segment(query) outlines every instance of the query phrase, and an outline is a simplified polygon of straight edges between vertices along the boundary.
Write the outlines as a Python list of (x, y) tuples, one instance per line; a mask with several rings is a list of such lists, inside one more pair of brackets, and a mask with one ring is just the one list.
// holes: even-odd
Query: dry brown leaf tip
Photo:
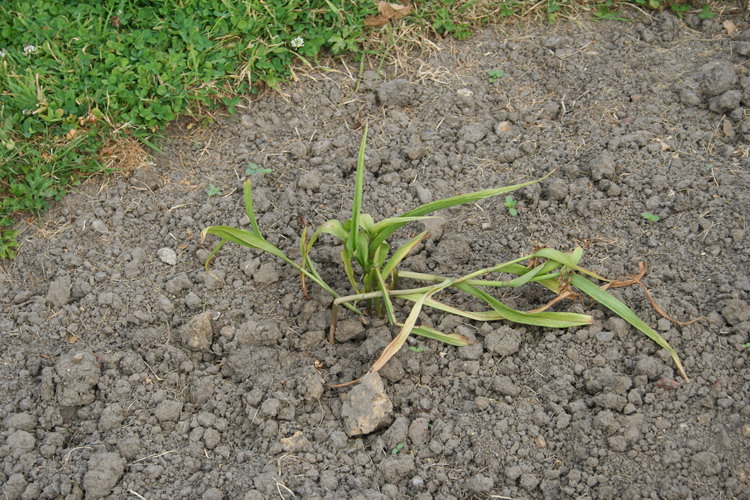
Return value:
[(365, 18), (364, 22), (365, 26), (372, 27), (377, 27), (385, 25), (391, 19), (396, 20), (400, 19), (409, 14), (412, 8), (410, 3), (407, 2), (403, 4), (386, 2), (387, 1), (378, 1), (378, 10), (379, 14)]

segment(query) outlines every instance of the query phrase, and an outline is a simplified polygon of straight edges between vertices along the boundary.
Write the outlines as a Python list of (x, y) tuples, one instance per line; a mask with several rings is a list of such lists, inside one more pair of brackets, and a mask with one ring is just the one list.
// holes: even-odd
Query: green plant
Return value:
[(208, 188), (206, 190), (208, 197), (216, 196), (221, 194), (222, 192), (221, 188), (214, 185), (215, 184), (210, 184)]
[(421, 353), (419, 352), (424, 352), (424, 347), (420, 347), (410, 346), (409, 349), (410, 351)]
[(711, 11), (709, 5), (705, 5), (701, 8), (701, 12), (698, 15), (699, 18), (705, 20), (711, 19), (715, 18), (717, 14)]
[(391, 452), (392, 455), (396, 455), (406, 446), (405, 443), (398, 443), (393, 449)]
[[(546, 247), (523, 257), (472, 272), (458, 278), (399, 270), (399, 266), (409, 253), (428, 235), (425, 230), (392, 251), (388, 238), (408, 223), (423, 220), (439, 210), (474, 202), (521, 188), (541, 181), (547, 177), (515, 185), (463, 194), (425, 204), (398, 216), (385, 219), (376, 223), (370, 215), (362, 212), (365, 153), (367, 130), (366, 125), (358, 156), (351, 218), (343, 223), (334, 219), (322, 223), (308, 239), (307, 227), (302, 230), (299, 246), (301, 259), (298, 264), (262, 236), (252, 207), (252, 187), (249, 179), (244, 182), (245, 209), (252, 229), (246, 230), (225, 226), (209, 226), (201, 232), (202, 242), (208, 234), (218, 236), (220, 240), (206, 259), (206, 270), (213, 258), (227, 241), (268, 252), (292, 266), (301, 273), (303, 294), (307, 295), (306, 279), (312, 281), (334, 297), (329, 335), (330, 343), (334, 342), (339, 307), (343, 306), (358, 314), (363, 314), (359, 307), (359, 302), (365, 302), (368, 310), (387, 317), (390, 323), (400, 327), (400, 331), (370, 368), (370, 372), (378, 372), (401, 347), (412, 333), (458, 346), (470, 345), (470, 340), (460, 334), (440, 332), (429, 326), (416, 324), (422, 309), (426, 307), (476, 321), (493, 321), (503, 319), (522, 324), (555, 328), (564, 328), (591, 324), (592, 318), (587, 315), (564, 312), (552, 312), (545, 310), (562, 298), (569, 297), (575, 289), (592, 298), (617, 314), (669, 352), (683, 377), (687, 378), (679, 358), (673, 348), (630, 309), (606, 290), (611, 287), (636, 283), (640, 281), (616, 282), (604, 278), (578, 265), (583, 253), (579, 247), (569, 254)], [(343, 267), (353, 294), (342, 296), (321, 277), (311, 257), (312, 248), (322, 234), (332, 235), (342, 243), (341, 255)], [(531, 311), (519, 311), (504, 304), (486, 290), (505, 287), (519, 287), (531, 283), (536, 283), (559, 295), (545, 306)], [(440, 301), (436, 297), (448, 288), (469, 294), (487, 309), (479, 311), (474, 307), (464, 310)], [(412, 305), (404, 321), (397, 318), (393, 300), (401, 300)], [(487, 275), (502, 274), (515, 275), (512, 279), (485, 279)], [(414, 288), (400, 288), (404, 280), (418, 283)], [(589, 279), (604, 282), (602, 287)]]
[(684, 4), (672, 4), (671, 3), (670, 8), (673, 12), (678, 18), (683, 19), (685, 13), (690, 11), (691, 8), (690, 5)]
[(661, 217), (659, 216), (646, 211), (645, 211), (641, 213), (641, 216), (645, 219), (652, 222), (657, 222), (661, 220)]
[(517, 202), (511, 195), (509, 195), (505, 197), (505, 199), (503, 205), (508, 209), (508, 213), (512, 216), (516, 216), (518, 213), (516, 208)]
[(487, 71), (488, 79), (489, 84), (492, 84), (497, 80), (503, 77), (505, 73), (505, 71), (501, 69), (497, 70), (495, 70)]
[(245, 171), (246, 175), (266, 174), (272, 172), (272, 169), (268, 168), (263, 168), (259, 167), (256, 163), (252, 162), (248, 164), (248, 165)]

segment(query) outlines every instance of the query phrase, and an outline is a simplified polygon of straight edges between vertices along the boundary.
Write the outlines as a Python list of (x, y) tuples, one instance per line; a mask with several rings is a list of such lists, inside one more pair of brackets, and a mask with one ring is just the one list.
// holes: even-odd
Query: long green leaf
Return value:
[(256, 233), (261, 234), (257, 222), (254, 212), (253, 206), (252, 195), (252, 186), (251, 181), (248, 177), (243, 184), (243, 188), (245, 207), (246, 213), (250, 222), (251, 226)]
[(455, 333), (446, 334), (435, 329), (424, 325), (413, 326), (412, 333), (431, 339), (439, 341), (447, 344), (461, 347), (470, 345), (473, 343), (470, 339), (463, 335)]
[(418, 243), (422, 241), (427, 234), (427, 231), (423, 231), (403, 245), (397, 249), (382, 269), (382, 274), (385, 276), (390, 276), (391, 274), (400, 263)]
[[(404, 218), (424, 216), (440, 210), (463, 204), (472, 203), (490, 197), (495, 196), (516, 190), (542, 181), (551, 175), (554, 170), (541, 178), (523, 183), (492, 189), (478, 191), (459, 195), (425, 204), (403, 214), (398, 217), (407, 220)], [(371, 242), (371, 248), (376, 245), (385, 240), (392, 234), (407, 222), (395, 223), (384, 228), (374, 235)]]
[(503, 304), (498, 300), (485, 292), (475, 287), (462, 283), (454, 285), (455, 287), (485, 301), (496, 311), (505, 318), (515, 323), (546, 327), (551, 328), (566, 328), (574, 326), (579, 326), (591, 324), (593, 320), (590, 316), (575, 313), (559, 312), (541, 312), (529, 313), (513, 309)]
[(353, 255), (358, 254), (357, 247), (359, 240), (358, 236), (360, 229), (360, 222), (359, 218), (363, 201), (363, 188), (365, 164), (365, 152), (368, 129), (368, 125), (366, 123), (359, 151), (355, 179), (355, 186), (349, 237), (345, 242), (347, 250)]
[(240, 245), (265, 251), (297, 267), (299, 266), (290, 259), (279, 249), (267, 241), (257, 232), (253, 232), (228, 226), (211, 226), (204, 229), (201, 234), (203, 238), (207, 234), (211, 234)]
[(612, 311), (644, 334), (652, 340), (658, 345), (669, 352), (681, 375), (687, 381), (689, 381), (679, 357), (676, 352), (663, 337), (637, 316), (628, 306), (608, 292), (604, 290), (584, 277), (579, 275), (574, 274), (571, 278), (571, 284), (592, 298)]

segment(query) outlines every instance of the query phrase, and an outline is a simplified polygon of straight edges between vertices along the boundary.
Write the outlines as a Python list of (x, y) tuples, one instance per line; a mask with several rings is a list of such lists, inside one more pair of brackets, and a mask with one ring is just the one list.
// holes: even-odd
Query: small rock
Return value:
[(182, 402), (175, 400), (165, 400), (158, 404), (158, 405), (154, 411), (154, 414), (159, 422), (174, 422), (178, 420), (182, 412), (183, 404)]
[(591, 175), (594, 180), (600, 180), (605, 178), (610, 179), (614, 178), (615, 174), (615, 165), (614, 158), (608, 150), (605, 150), (601, 152), (602, 153), (589, 163), (589, 167), (591, 171)]
[(70, 277), (66, 275), (55, 280), (50, 283), (46, 299), (47, 303), (54, 305), (52, 306), (61, 307), (68, 303), (71, 297), (71, 291), (72, 281)]
[(157, 252), (157, 257), (163, 262), (167, 264), (172, 266), (176, 265), (177, 261), (177, 256), (176, 252), (172, 249), (167, 247), (162, 247)]
[(415, 188), (418, 200), (422, 204), (430, 203), (433, 199), (431, 191), (427, 188), (421, 185), (417, 184)]
[(569, 189), (568, 182), (560, 178), (553, 178), (544, 184), (544, 189), (543, 191), (545, 199), (553, 201), (559, 201), (563, 200), (567, 197)]
[(483, 139), (487, 134), (488, 130), (486, 126), (482, 123), (473, 123), (464, 126), (459, 130), (458, 135), (459, 138), (471, 144), (476, 143)]
[(702, 91), (709, 96), (715, 96), (720, 95), (732, 89), (737, 83), (739, 79), (733, 64), (730, 61), (724, 60), (710, 62), (700, 67), (694, 78), (700, 83)]
[(279, 279), (279, 274), (275, 267), (272, 263), (265, 263), (260, 266), (260, 268), (254, 273), (253, 278), (257, 283), (264, 284), (271, 284), (277, 282)]
[(368, 434), (390, 424), (393, 420), (393, 404), (385, 392), (382, 380), (378, 373), (370, 373), (361, 378), (361, 383), (353, 388), (349, 393), (342, 395), (342, 407), (341, 412), (346, 432), (350, 437)]
[(734, 326), (750, 319), (750, 305), (746, 302), (739, 299), (729, 299), (721, 311), (722, 316), (728, 324)]
[(490, 477), (480, 474), (470, 478), (467, 482), (467, 486), (469, 490), (473, 492), (482, 494), (486, 494), (490, 492), (494, 486), (494, 480)]
[(5, 443), (10, 449), (13, 457), (17, 458), (24, 454), (32, 451), (36, 445), (36, 438), (29, 432), (21, 430), (17, 430), (9, 435)]
[(665, 373), (666, 367), (659, 359), (649, 356), (643, 356), (636, 362), (635, 373), (637, 375), (646, 375), (651, 380), (655, 380), (662, 376)]
[(203, 435), (203, 440), (204, 444), (207, 449), (214, 449), (220, 443), (221, 437), (219, 432), (216, 429), (210, 428), (206, 429)]
[(501, 121), (496, 124), (494, 128), (494, 133), (499, 137), (507, 134), (512, 131), (512, 126), (511, 122), (507, 121)]
[(86, 498), (96, 499), (105, 497), (110, 494), (112, 490), (117, 484), (123, 475), (126, 463), (124, 459), (118, 453), (110, 452), (103, 452), (91, 455), (89, 462), (89, 467), (83, 478), (83, 486), (86, 493)]
[(210, 349), (213, 337), (213, 331), (211, 322), (216, 313), (212, 311), (208, 311), (195, 316), (180, 328), (179, 333), (180, 340), (183, 346), (194, 351), (207, 351)]
[(709, 98), (709, 109), (714, 112), (720, 114), (727, 113), (739, 107), (742, 99), (742, 92), (738, 90), (730, 90), (720, 95)]
[(414, 420), (410, 425), (408, 431), (408, 435), (412, 443), (416, 446), (423, 446), (429, 439), (430, 432), (429, 423), (429, 419), (421, 417)]
[(280, 442), (285, 452), (289, 452), (300, 451), (307, 447), (311, 444), (308, 438), (304, 435), (302, 431), (297, 431), (291, 437), (281, 438)]
[(276, 345), (282, 337), (282, 333), (277, 323), (271, 320), (264, 320), (257, 318), (250, 318), (249, 320), (241, 324), (235, 332), (235, 338), (237, 342), (244, 345), (257, 346), (263, 345), (268, 346)]
[(407, 79), (395, 79), (378, 85), (376, 92), (377, 98), (380, 104), (384, 106), (405, 106), (411, 103), (414, 97), (415, 91), (414, 87)]
[(521, 336), (519, 332), (508, 326), (500, 326), (498, 329), (488, 334), (484, 340), (488, 350), (502, 356), (508, 356), (513, 354), (518, 351), (521, 341)]
[(95, 388), (100, 376), (100, 366), (92, 352), (78, 352), (62, 356), (55, 367), (57, 378), (56, 394), (58, 403), (62, 406), (75, 406), (92, 404), (96, 398)]
[(354, 339), (363, 336), (365, 329), (362, 323), (356, 320), (344, 320), (342, 321), (338, 321), (336, 326), (335, 337), (338, 342), (346, 342)]
[(379, 466), (379, 471), (383, 478), (389, 482), (396, 483), (407, 477), (409, 474), (415, 470), (415, 464), (414, 457), (410, 456), (402, 456), (404, 457), (393, 458), (389, 458), (382, 461)]
[(301, 175), (298, 181), (298, 188), (314, 191), (318, 191), (320, 187), (322, 180), (320, 173), (316, 170), (311, 170)]
[(700, 452), (694, 455), (691, 460), (692, 467), (694, 471), (702, 476), (712, 476), (717, 475), (721, 472), (722, 466), (718, 456), (712, 452), (704, 451), (705, 452)]
[(461, 88), (456, 91), (456, 94), (462, 97), (471, 97), (475, 94), (474, 93), (471, 89), (465, 88)]
[(511, 378), (507, 376), (502, 375), (496, 377), (493, 381), (493, 389), (501, 395), (516, 396), (520, 392), (520, 388), (514, 384)]
[(101, 220), (99, 219), (95, 219), (97, 220), (92, 221), (91, 226), (94, 230), (102, 234), (108, 233), (109, 232), (108, 228), (105, 223)]
[(296, 141), (289, 145), (289, 150), (293, 157), (298, 158), (304, 158), (307, 156), (308, 152), (307, 146), (303, 143), (298, 141)]

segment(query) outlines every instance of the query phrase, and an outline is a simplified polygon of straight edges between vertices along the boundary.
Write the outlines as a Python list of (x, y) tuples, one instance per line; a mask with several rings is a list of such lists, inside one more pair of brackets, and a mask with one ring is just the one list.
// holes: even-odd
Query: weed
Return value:
[[(547, 177), (515, 185), (463, 194), (425, 204), (398, 216), (375, 222), (369, 214), (362, 212), (365, 151), (368, 126), (365, 127), (357, 162), (351, 218), (343, 223), (335, 219), (323, 222), (309, 238), (306, 226), (302, 232), (299, 245), (301, 260), (298, 264), (262, 236), (252, 207), (252, 188), (250, 178), (244, 182), (244, 198), (250, 229), (246, 230), (225, 226), (206, 227), (201, 234), (202, 242), (209, 233), (221, 238), (206, 260), (206, 270), (213, 258), (227, 241), (268, 252), (300, 271), (302, 291), (307, 296), (307, 279), (314, 282), (334, 297), (329, 335), (330, 343), (334, 342), (339, 307), (343, 305), (357, 314), (363, 314), (359, 307), (359, 302), (365, 302), (368, 310), (386, 317), (391, 324), (399, 326), (400, 331), (370, 368), (370, 373), (379, 371), (401, 348), (412, 333), (458, 346), (470, 345), (471, 341), (458, 333), (443, 333), (429, 326), (416, 324), (422, 310), (426, 307), (476, 321), (493, 321), (503, 319), (522, 324), (555, 328), (587, 325), (593, 321), (591, 316), (574, 313), (546, 311), (551, 305), (572, 295), (574, 289), (607, 307), (669, 352), (682, 376), (687, 378), (678, 355), (666, 340), (639, 318), (633, 311), (606, 290), (612, 287), (639, 284), (645, 268), (640, 275), (630, 280), (619, 282), (608, 280), (578, 265), (583, 251), (579, 248), (568, 254), (546, 247), (526, 256), (472, 272), (458, 278), (399, 270), (399, 266), (407, 256), (427, 235), (426, 231), (421, 232), (393, 251), (387, 239), (408, 223), (427, 219), (436, 211), (481, 200), (519, 189), (541, 181)], [(322, 234), (331, 235), (340, 241), (343, 268), (353, 294), (342, 296), (321, 277), (311, 257), (313, 247)], [(487, 292), (485, 288), (518, 287), (535, 282), (558, 295), (544, 307), (525, 312), (509, 307)], [(463, 310), (435, 298), (448, 288), (468, 294), (488, 309), (480, 311), (475, 307)], [(412, 304), (408, 316), (403, 320), (397, 319), (393, 301), (398, 299)], [(515, 275), (513, 279), (484, 279), (486, 275), (499, 273)], [(408, 289), (399, 287), (405, 279), (419, 285)], [(592, 282), (591, 278), (606, 284), (600, 286)]]
[(661, 220), (661, 217), (651, 213), (645, 211), (641, 213), (641, 216), (645, 219), (652, 222), (657, 222)]
[(717, 14), (711, 11), (709, 5), (705, 5), (701, 8), (701, 12), (697, 15), (700, 19), (707, 20), (715, 18)]
[(222, 192), (221, 188), (218, 187), (213, 184), (210, 184), (208, 188), (206, 190), (208, 197), (216, 196), (221, 194)]
[(497, 70), (495, 70), (487, 71), (488, 79), (489, 84), (492, 84), (497, 80), (503, 77), (505, 73), (505, 71), (501, 69)]
[(271, 173), (273, 169), (267, 168), (263, 168), (259, 167), (256, 163), (252, 162), (248, 164), (248, 165), (245, 171), (246, 175), (251, 176), (249, 175), (264, 174)]
[(414, 352), (418, 352), (419, 353), (424, 351), (424, 347), (420, 347), (410, 346), (409, 349), (410, 350)]
[(405, 443), (398, 443), (393, 449), (391, 452), (392, 455), (397, 455), (401, 450), (405, 448)]
[(508, 213), (512, 216), (516, 216), (518, 213), (516, 208), (517, 202), (511, 195), (509, 195), (505, 197), (505, 199), (503, 205), (508, 209)]

